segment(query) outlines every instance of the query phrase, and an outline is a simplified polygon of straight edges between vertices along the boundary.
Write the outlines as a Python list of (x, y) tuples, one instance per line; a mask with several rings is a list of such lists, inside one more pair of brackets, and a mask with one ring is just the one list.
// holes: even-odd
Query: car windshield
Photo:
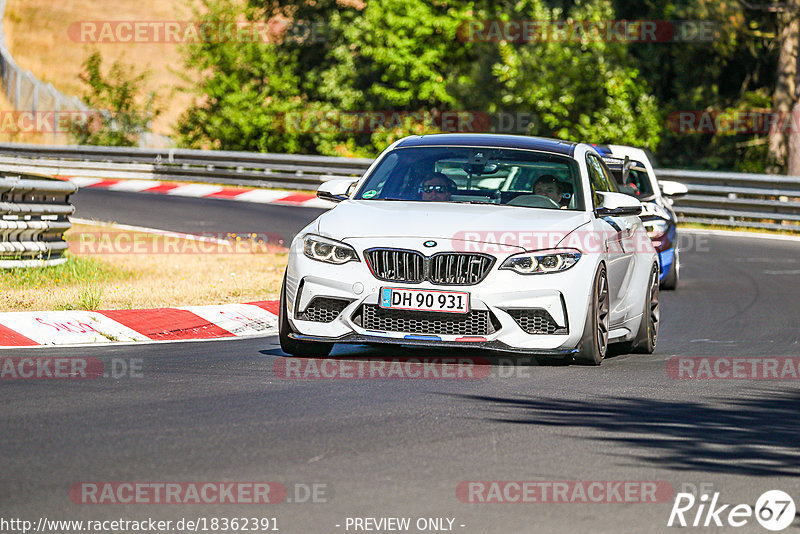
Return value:
[(491, 204), (551, 209), (583, 210), (584, 202), (579, 169), (575, 160), (561, 155), (513, 149), (477, 147), (409, 147), (396, 149), (385, 156), (369, 176), (354, 198), (358, 200), (392, 200)]
[(652, 198), (654, 193), (650, 180), (645, 167), (641, 162), (635, 161), (628, 162), (629, 172), (626, 180), (623, 177), (623, 160), (605, 157), (604, 159), (612, 173), (618, 185), (621, 192), (642, 200)]

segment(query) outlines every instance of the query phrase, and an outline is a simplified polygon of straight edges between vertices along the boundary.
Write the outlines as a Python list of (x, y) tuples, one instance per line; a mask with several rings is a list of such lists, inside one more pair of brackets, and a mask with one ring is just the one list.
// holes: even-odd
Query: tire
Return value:
[(660, 318), (659, 293), (658, 272), (658, 266), (654, 265), (651, 272), (648, 284), (648, 288), (644, 306), (642, 320), (636, 336), (629, 346), (628, 352), (643, 353), (649, 354), (654, 352), (657, 341)]
[(579, 351), (575, 356), (575, 362), (587, 365), (599, 365), (608, 353), (609, 315), (609, 290), (605, 266), (601, 265), (596, 273), (593, 284), (592, 297), (587, 313), (583, 336), (580, 344)]
[(297, 340), (289, 337), (289, 333), (293, 333), (287, 317), (286, 287), (286, 278), (284, 277), (281, 289), (279, 305), (279, 338), (281, 350), (286, 353), (293, 356), (314, 358), (317, 357), (325, 357), (329, 355), (333, 347), (333, 343), (314, 342)]
[(679, 253), (677, 247), (674, 254), (674, 258), (669, 271), (662, 281), (661, 284), (661, 289), (668, 290), (674, 290), (678, 287), (680, 266), (679, 263)]

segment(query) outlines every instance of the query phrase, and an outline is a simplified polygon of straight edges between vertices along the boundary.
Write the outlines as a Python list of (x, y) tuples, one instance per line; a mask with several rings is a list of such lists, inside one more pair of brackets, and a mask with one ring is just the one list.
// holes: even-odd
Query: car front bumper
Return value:
[[(504, 258), (500, 257), (486, 278), (478, 284), (469, 286), (443, 286), (428, 283), (412, 284), (382, 281), (375, 278), (364, 261), (333, 265), (309, 259), (294, 247), (290, 254), (286, 280), (287, 314), (296, 339), (340, 343), (378, 343), (425, 346), (482, 348), (503, 351), (559, 356), (571, 355), (581, 340), (591, 293), (591, 286), (598, 258), (590, 254), (584, 255), (575, 266), (565, 272), (526, 276), (498, 268)], [(470, 293), (470, 311), (488, 312), (494, 330), (480, 335), (464, 334), (448, 334), (434, 328), (412, 331), (375, 330), (358, 323), (365, 305), (378, 307), (378, 296), (382, 287), (460, 291)], [(557, 334), (527, 333), (512, 316), (509, 310), (545, 310), (557, 327)], [(340, 299), (348, 302), (345, 308), (330, 322), (308, 321), (298, 317), (297, 311), (304, 312), (316, 297)], [(422, 318), (456, 316), (460, 315), (429, 312), (412, 312)]]

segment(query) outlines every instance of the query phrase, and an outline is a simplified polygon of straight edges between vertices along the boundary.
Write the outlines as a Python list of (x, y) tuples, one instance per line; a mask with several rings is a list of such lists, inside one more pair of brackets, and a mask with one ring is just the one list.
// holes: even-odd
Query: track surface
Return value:
[[(678, 492), (683, 484), (711, 484), (723, 503), (750, 503), (766, 490), (784, 489), (800, 504), (800, 381), (675, 380), (666, 375), (666, 360), (672, 356), (799, 356), (800, 246), (797, 242), (685, 235), (681, 289), (662, 293), (662, 327), (658, 348), (654, 355), (620, 355), (595, 368), (566, 365), (530, 366), (479, 380), (284, 380), (273, 375), (273, 363), (283, 357), (275, 338), (176, 344), (6, 351), (1, 355), (63, 355), (142, 359), (142, 377), (80, 381), (0, 381), (0, 418), (0, 517), (61, 519), (277, 517), (281, 533), (345, 532), (346, 517), (455, 517), (454, 531), (468, 533), (555, 532), (665, 532), (672, 504), (463, 504), (455, 496), (456, 485), (465, 480), (655, 480), (669, 482)], [(66, 491), (74, 482), (89, 481), (268, 481), (328, 484), (328, 503), (262, 506), (138, 505), (83, 506), (71, 503)], [(248, 223), (248, 216), (288, 230), (315, 216), (312, 210), (256, 206), (245, 216), (239, 203), (168, 198), (169, 207), (157, 205), (141, 214), (161, 212), (163, 223), (114, 216), (122, 222), (179, 230), (180, 205), (224, 231), (233, 231), (224, 224)], [(398, 355), (401, 351), (346, 346), (333, 354), (357, 357)], [(77, 198), (80, 217), (100, 216)], [(738, 532), (767, 532), (753, 520)], [(454, 353), (412, 351), (415, 356), (442, 356)]]
[(175, 197), (169, 195), (130, 193), (87, 188), (70, 198), (76, 208), (76, 217), (196, 234), (212, 233), (217, 234), (274, 233), (280, 235), (287, 243), (301, 228), (326, 210), (267, 204), (259, 204), (229, 200)]

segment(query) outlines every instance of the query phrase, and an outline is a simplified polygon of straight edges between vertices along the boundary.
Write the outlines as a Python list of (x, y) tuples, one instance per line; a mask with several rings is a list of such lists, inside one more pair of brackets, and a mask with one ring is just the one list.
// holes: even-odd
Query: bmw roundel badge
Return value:
[(424, 246), (429, 248), (431, 247), (435, 247), (437, 244), (437, 242), (432, 240), (430, 240), (423, 243)]

